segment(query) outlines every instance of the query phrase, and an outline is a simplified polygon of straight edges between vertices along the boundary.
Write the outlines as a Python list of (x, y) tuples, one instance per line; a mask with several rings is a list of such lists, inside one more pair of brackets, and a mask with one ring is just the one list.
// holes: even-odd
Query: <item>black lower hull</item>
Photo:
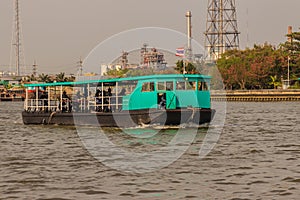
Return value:
[(213, 117), (215, 111), (210, 109), (185, 109), (163, 110), (158, 110), (154, 109), (152, 110), (146, 109), (148, 110), (126, 111), (119, 112), (97, 113), (72, 113), (64, 112), (66, 113), (58, 112), (29, 112), (23, 111), (22, 116), (24, 124), (46, 124), (69, 125), (98, 125), (102, 127), (133, 127), (144, 124), (173, 125), (178, 125), (186, 123), (193, 123), (198, 124), (209, 123)]
[(18, 98), (10, 97), (1, 97), (0, 100), (2, 102), (11, 102), (20, 101), (24, 101), (24, 98), (20, 98), (16, 97)]

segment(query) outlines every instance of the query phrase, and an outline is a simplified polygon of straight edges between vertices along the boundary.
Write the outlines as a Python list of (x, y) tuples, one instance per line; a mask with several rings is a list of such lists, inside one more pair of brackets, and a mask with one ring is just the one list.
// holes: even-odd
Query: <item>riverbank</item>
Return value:
[(212, 101), (237, 101), (256, 102), (266, 102), (287, 101), (300, 101), (300, 90), (298, 89), (279, 90), (274, 90), (223, 90), (212, 90), (211, 93), (211, 97)]

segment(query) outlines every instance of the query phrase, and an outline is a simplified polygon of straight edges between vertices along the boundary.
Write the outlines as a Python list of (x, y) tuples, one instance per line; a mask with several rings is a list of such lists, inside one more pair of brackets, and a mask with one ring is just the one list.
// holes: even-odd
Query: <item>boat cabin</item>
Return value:
[(40, 83), (32, 84), (26, 84), (26, 98), (24, 106), (25, 111), (39, 112), (114, 112), (149, 109), (165, 109), (169, 110), (181, 108), (210, 108), (210, 76), (195, 74), (163, 74), (161, 75), (154, 75), (134, 77), (92, 80), (73, 82)]

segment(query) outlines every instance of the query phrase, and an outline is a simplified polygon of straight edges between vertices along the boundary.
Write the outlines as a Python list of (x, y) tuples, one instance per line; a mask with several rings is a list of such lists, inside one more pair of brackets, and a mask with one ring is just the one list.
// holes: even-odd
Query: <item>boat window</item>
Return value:
[(166, 87), (165, 82), (158, 82), (157, 85), (157, 90), (166, 90)]
[(145, 92), (155, 91), (154, 90), (154, 82), (147, 82), (143, 83), (142, 87), (142, 91)]
[(207, 82), (203, 82), (202, 86), (203, 84), (203, 90), (206, 90), (204, 91), (209, 90), (209, 87)]
[(201, 91), (207, 91), (209, 89), (208, 86), (207, 82), (199, 82), (198, 86), (198, 90)]
[(186, 82), (186, 90), (195, 90), (196, 86), (196, 82), (194, 81), (189, 81), (191, 82)]
[(176, 84), (176, 90), (185, 90), (185, 82), (183, 81), (177, 81)]
[(174, 87), (173, 84), (173, 82), (171, 81), (167, 81), (166, 83), (166, 87), (167, 91), (172, 91)]
[(166, 91), (164, 90), (171, 91), (172, 91), (174, 87), (173, 84), (173, 82), (172, 81), (168, 81), (166, 82), (158, 82), (157, 85), (157, 90), (161, 90)]
[(126, 94), (128, 94), (132, 93), (135, 88), (136, 88), (137, 82), (138, 81), (121, 81), (123, 82), (119, 82), (118, 87), (119, 91), (117, 92), (119, 92), (123, 89), (121, 88), (125, 88), (126, 90)]

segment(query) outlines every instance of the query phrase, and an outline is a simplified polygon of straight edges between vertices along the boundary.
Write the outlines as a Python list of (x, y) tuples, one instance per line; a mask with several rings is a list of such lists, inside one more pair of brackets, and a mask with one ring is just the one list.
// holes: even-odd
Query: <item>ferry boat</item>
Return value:
[(47, 124), (70, 125), (99, 125), (102, 127), (133, 127), (146, 124), (155, 125), (179, 125), (185, 123), (193, 123), (198, 125), (210, 122), (215, 112), (211, 107), (210, 93), (209, 89), (211, 76), (196, 74), (161, 74), (159, 75), (154, 75), (120, 78), (78, 81), (74, 82), (41, 83), (33, 84), (25, 84), (26, 92), (26, 97), (22, 114), (24, 124)]

